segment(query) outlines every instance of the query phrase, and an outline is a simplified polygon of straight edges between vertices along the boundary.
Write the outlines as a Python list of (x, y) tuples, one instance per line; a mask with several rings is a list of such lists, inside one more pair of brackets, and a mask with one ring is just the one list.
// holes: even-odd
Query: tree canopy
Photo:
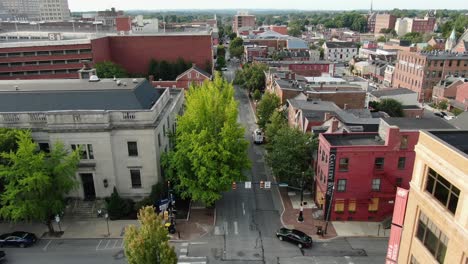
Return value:
[(155, 208), (151, 206), (147, 206), (139, 210), (138, 218), (141, 227), (138, 227), (131, 225), (126, 228), (124, 238), (124, 250), (129, 264), (177, 264), (177, 257), (173, 247), (169, 243), (168, 231), (167, 230), (163, 223), (162, 217), (155, 213)]
[(261, 99), (258, 103), (256, 108), (256, 112), (258, 119), (258, 124), (260, 128), (265, 129), (271, 117), (275, 111), (277, 111), (281, 104), (280, 99), (276, 94), (267, 92), (263, 95)]
[(0, 196), (0, 216), (5, 219), (13, 221), (40, 221), (47, 224), (51, 233), (54, 232), (51, 222), (54, 216), (61, 213), (65, 207), (64, 196), (74, 189), (76, 185), (75, 173), (80, 159), (79, 149), (69, 153), (59, 141), (54, 143), (49, 154), (38, 151), (38, 145), (33, 142), (30, 131), (19, 131), (17, 137), (17, 150), (7, 153), (1, 153), (2, 158), (7, 161), (7, 165), (0, 165), (0, 179), (5, 183), (4, 191)]
[(372, 106), (375, 110), (380, 111), (382, 111), (386, 113), (392, 117), (402, 117), (404, 116), (402, 103), (394, 99), (383, 99), (379, 102), (373, 102)]
[(402, 40), (407, 40), (412, 42), (410, 43), (419, 43), (423, 42), (423, 35), (421, 33), (417, 32), (410, 32), (401, 37)]
[(120, 65), (110, 61), (106, 61), (102, 62), (95, 63), (96, 73), (99, 78), (114, 78), (112, 77), (121, 78), (125, 78), (129, 76), (126, 70)]
[(268, 70), (268, 66), (264, 64), (255, 63), (253, 64), (246, 64), (241, 70), (236, 72), (234, 83), (242, 86), (252, 92), (257, 89), (263, 91), (265, 88), (265, 76), (264, 72)]
[(244, 139), (244, 129), (237, 123), (238, 109), (238, 103), (234, 98), (234, 87), (218, 74), (213, 81), (204, 83), (189, 90), (186, 97), (186, 110), (183, 116), (179, 116), (176, 134), (176, 143), (174, 151), (168, 153), (162, 160), (163, 165), (166, 169), (168, 180), (175, 183), (177, 191), (184, 197), (190, 197), (194, 200), (201, 201), (208, 205), (212, 205), (216, 201), (221, 198), (221, 192), (228, 190), (232, 182), (245, 180), (243, 171), (251, 165), (247, 155), (248, 142)]
[(174, 62), (172, 63), (165, 60), (159, 61), (152, 59), (150, 60), (148, 68), (148, 75), (153, 75), (154, 80), (175, 80), (179, 74), (184, 72), (192, 67), (192, 62), (186, 62), (183, 58), (179, 58)]
[(230, 43), (230, 47), (229, 49), (231, 58), (232, 57), (236, 57), (240, 58), (243, 55), (244, 51), (243, 42), (242, 38), (238, 37), (235, 37)]

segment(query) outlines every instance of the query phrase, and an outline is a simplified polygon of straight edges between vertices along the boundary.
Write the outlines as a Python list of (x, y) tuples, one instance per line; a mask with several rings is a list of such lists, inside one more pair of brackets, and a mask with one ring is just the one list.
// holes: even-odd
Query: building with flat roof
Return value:
[(238, 12), (238, 14), (234, 16), (233, 23), (233, 32), (239, 34), (240, 30), (251, 30), (255, 28), (256, 24), (256, 19), (254, 15), (250, 15), (246, 12)]
[(406, 209), (399, 214), (404, 216), (404, 222), (402, 226), (391, 240), (394, 244), (393, 251), (397, 248), (396, 257), (392, 263), (467, 263), (468, 259), (468, 204), (468, 200), (466, 196), (468, 192), (468, 146), (467, 141), (468, 131), (458, 130), (427, 130), (421, 132), (418, 143), (415, 148), (415, 160)]
[(175, 130), (176, 115), (182, 112), (183, 92), (177, 89), (163, 88), (155, 89), (146, 79), (123, 79), (117, 80), (107, 79), (99, 80), (93, 77), (88, 80), (22, 80), (0, 81), (0, 127), (26, 129), (31, 129), (33, 138), (45, 152), (54, 144), (59, 141), (71, 150), (81, 147), (83, 150), (75, 179), (80, 183), (77, 189), (68, 194), (69, 197), (91, 199), (109, 197), (115, 186), (120, 195), (136, 199), (146, 197), (151, 191), (151, 187), (163, 178), (160, 163), (160, 156), (172, 146), (167, 134)]
[(408, 188), (412, 173), (415, 154), (414, 147), (418, 141), (419, 129), (429, 128), (436, 129), (448, 129), (453, 128), (448, 124), (422, 119), (417, 120), (405, 118), (386, 118), (381, 120), (378, 133), (347, 133), (319, 134), (319, 141), (318, 158), (315, 175), (315, 200), (322, 210), (326, 220), (335, 221), (382, 221), (392, 215), (397, 187)]
[(3, 6), (7, 11), (15, 20), (40, 21), (66, 20), (70, 19), (70, 11), (68, 5), (68, 0), (46, 1), (48, 0), (3, 0), (2, 3)]
[(322, 47), (323, 47), (324, 51), (324, 59), (335, 62), (348, 62), (356, 56), (358, 55), (358, 48), (355, 42), (325, 42)]
[(399, 51), (398, 53), (393, 80), (393, 87), (404, 88), (410, 89), (418, 93), (418, 100), (421, 102), (430, 102), (432, 98), (433, 87), (447, 76), (454, 75), (465, 78), (468, 77), (468, 53), (445, 52), (441, 51), (419, 52)]
[(156, 34), (137, 34), (126, 36), (109, 35), (105, 36), (90, 36), (67, 40), (41, 41), (27, 41), (0, 43), (0, 79), (39, 79), (62, 78), (78, 78), (78, 71), (82, 66), (81, 60), (90, 61), (91, 65), (99, 62), (110, 61), (120, 65), (130, 74), (145, 75), (148, 71), (149, 63), (152, 58), (158, 61), (165, 60), (169, 62), (174, 62), (180, 58), (203, 67), (207, 65), (212, 65), (213, 55), (211, 32), (196, 32), (180, 33)]

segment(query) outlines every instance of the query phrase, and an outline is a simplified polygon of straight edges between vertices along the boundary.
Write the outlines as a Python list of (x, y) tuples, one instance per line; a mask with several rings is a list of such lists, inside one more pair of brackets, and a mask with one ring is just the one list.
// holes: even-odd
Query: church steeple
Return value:
[(456, 37), (455, 28), (454, 28), (451, 33), (449, 38), (448, 38), (446, 42), (445, 49), (447, 51), (451, 51), (456, 45), (456, 41), (457, 43)]
[(373, 0), (371, 0), (370, 11), (370, 13), (373, 13)]

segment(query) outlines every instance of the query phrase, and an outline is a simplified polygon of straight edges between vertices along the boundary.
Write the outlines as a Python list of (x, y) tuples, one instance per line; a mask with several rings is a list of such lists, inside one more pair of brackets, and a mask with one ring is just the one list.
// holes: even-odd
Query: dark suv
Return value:
[(312, 241), (311, 237), (302, 232), (298, 230), (285, 228), (283, 227), (284, 228), (280, 228), (276, 233), (277, 238), (282, 241), (287, 241), (297, 245), (300, 248), (308, 248), (312, 246)]

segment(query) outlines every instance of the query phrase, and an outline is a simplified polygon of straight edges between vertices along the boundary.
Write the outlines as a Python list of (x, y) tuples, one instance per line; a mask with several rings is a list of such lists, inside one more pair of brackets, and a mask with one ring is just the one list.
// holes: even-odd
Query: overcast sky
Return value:
[[(114, 7), (120, 10), (133, 10), (137, 9), (148, 10), (173, 9), (293, 9), (316, 10), (341, 10), (364, 9), (369, 9), (371, 0), (68, 0), (71, 11), (105, 10)], [(395, 8), (404, 9), (468, 9), (468, 0), (374, 0), (374, 9), (391, 9)]]

